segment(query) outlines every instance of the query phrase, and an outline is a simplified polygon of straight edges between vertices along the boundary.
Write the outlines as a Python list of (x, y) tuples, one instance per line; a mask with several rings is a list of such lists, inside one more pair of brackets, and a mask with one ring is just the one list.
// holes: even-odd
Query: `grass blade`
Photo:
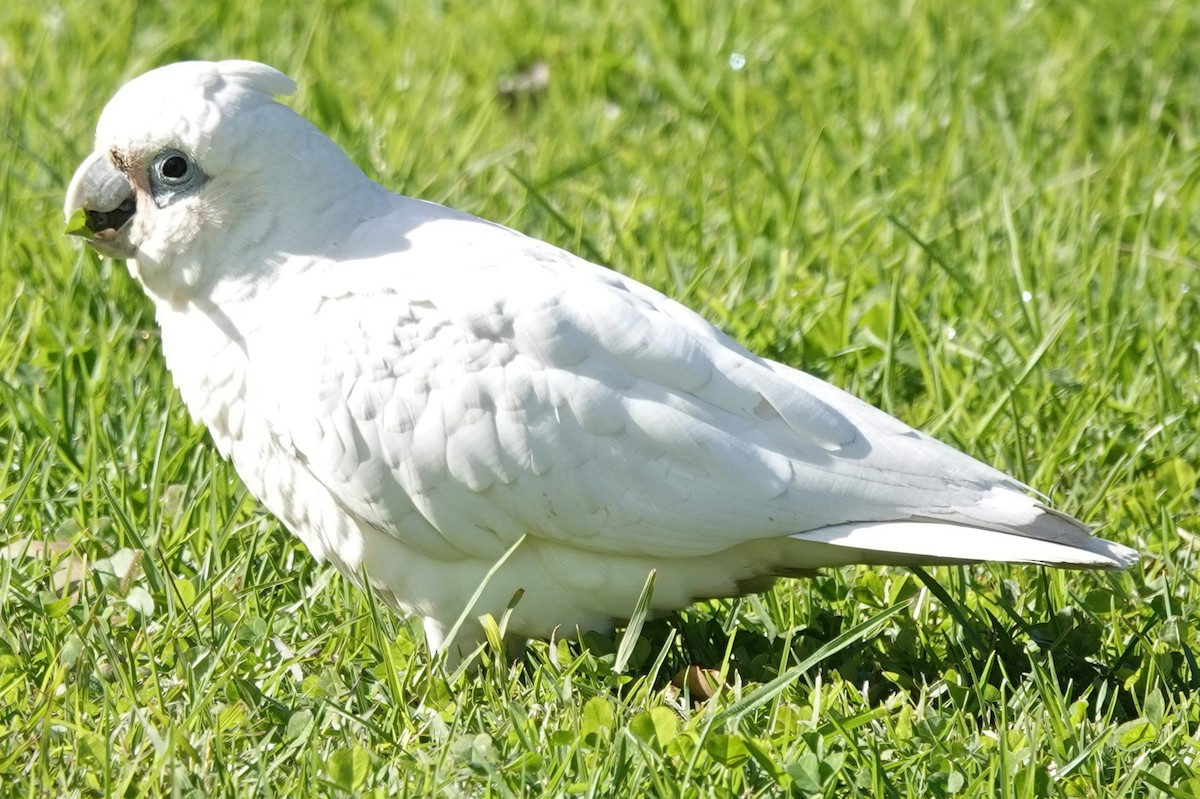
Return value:
[(891, 606), (826, 643), (806, 659), (769, 682), (762, 685), (744, 698), (733, 703), (716, 717), (716, 724), (735, 721), (772, 700), (790, 684), (822, 661), (840, 651), (873, 635), (880, 630), (886, 621), (908, 605), (908, 600)]
[(443, 651), (450, 651), (454, 640), (484, 591), (492, 579), (499, 570), (525, 541), (527, 536), (523, 534), (491, 567), (484, 577), (443, 641)]
[(633, 652), (643, 626), (649, 612), (657, 571), (652, 569), (649, 573), (617, 650), (614, 666), (614, 673), (623, 673)]

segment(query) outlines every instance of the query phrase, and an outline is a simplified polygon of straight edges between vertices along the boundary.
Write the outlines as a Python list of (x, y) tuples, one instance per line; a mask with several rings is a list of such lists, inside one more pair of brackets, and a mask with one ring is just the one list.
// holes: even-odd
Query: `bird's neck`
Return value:
[(156, 315), (161, 329), (163, 352), (173, 379), (193, 419), (206, 425), (222, 455), (230, 458), (234, 444), (242, 438), (246, 415), (248, 340), (254, 330), (247, 314), (240, 313), (237, 305), (222, 307), (206, 302), (181, 308), (156, 298)]

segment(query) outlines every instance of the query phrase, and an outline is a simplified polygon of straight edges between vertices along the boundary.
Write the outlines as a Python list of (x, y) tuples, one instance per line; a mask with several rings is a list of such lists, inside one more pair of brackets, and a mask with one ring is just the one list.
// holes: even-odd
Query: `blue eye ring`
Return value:
[(189, 155), (177, 149), (168, 148), (161, 151), (154, 157), (149, 172), (149, 180), (152, 197), (156, 205), (161, 208), (172, 202), (176, 197), (189, 195), (200, 189), (209, 180), (196, 161)]

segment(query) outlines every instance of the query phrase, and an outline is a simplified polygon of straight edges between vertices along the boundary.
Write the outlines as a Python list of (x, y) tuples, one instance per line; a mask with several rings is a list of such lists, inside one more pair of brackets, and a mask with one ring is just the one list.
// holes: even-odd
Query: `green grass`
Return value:
[[(259, 11), (228, 2), (93, 2), (0, 5), (0, 296), (0, 585), (0, 794), (7, 796), (882, 796), (1200, 796), (1197, 512), (1200, 414), (1200, 8), (1193, 3), (760, 2), (756, 3), (327, 2)], [(309, 555), (256, 504), (185, 414), (162, 363), (151, 308), (120, 264), (101, 261), (61, 236), (60, 199), (105, 101), (123, 81), (159, 63), (190, 58), (256, 57), (292, 73), (302, 86), (292, 104), (324, 128), (381, 183), (489, 217), (611, 265), (697, 308), (756, 351), (812, 371), (1040, 488), (1059, 506), (1145, 553), (1140, 565), (1119, 575), (1012, 568), (844, 569), (737, 602), (704, 604), (670, 623), (648, 622), (636, 646), (594, 635), (585, 646), (537, 644), (519, 661), (489, 649), (482, 670), (449, 676), (424, 653), (418, 624), (387, 614)], [(668, 678), (690, 662), (722, 670), (729, 687), (705, 704), (669, 686)], [(510, 105), (497, 96), (497, 81), (540, 59), (552, 68), (548, 90)], [(902, 608), (863, 633), (855, 628), (900, 602)]]

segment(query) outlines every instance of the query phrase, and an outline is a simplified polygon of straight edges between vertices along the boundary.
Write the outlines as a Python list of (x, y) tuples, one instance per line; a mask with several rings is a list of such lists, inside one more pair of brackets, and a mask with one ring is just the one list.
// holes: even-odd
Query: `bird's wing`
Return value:
[[(642, 285), (509, 230), (457, 217), (435, 218), (409, 229), (397, 251), (349, 261), (296, 282), (291, 294), (276, 290), (276, 300), (298, 324), (264, 325), (265, 333), (250, 342), (254, 395), (280, 445), (294, 453), (351, 513), (434, 556), (497, 556), (525, 533), (600, 552), (675, 557), (712, 554), (740, 543), (855, 522), (930, 519), (1023, 533), (1037, 506), (1006, 476), (934, 440), (811, 376), (752, 355), (691, 311)], [(1021, 497), (1029, 512), (1015, 517), (995, 493)]]

